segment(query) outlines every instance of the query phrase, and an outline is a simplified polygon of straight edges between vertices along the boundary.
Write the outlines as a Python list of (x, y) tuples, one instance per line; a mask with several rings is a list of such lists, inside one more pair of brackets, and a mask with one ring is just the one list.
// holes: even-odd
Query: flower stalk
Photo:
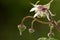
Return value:
[[(34, 22), (36, 21), (43, 24), (48, 24), (50, 28), (49, 30), (48, 37), (50, 38), (54, 36), (53, 30), (54, 26), (56, 27), (59, 32), (60, 30), (60, 26), (58, 24), (60, 21), (60, 20), (56, 22), (54, 18), (51, 16), (56, 16), (53, 14), (52, 13), (49, 9), (50, 9), (50, 6), (53, 1), (54, 0), (51, 0), (48, 4), (44, 5), (39, 5), (37, 4), (41, 1), (37, 1), (35, 4), (31, 3), (31, 5), (35, 6), (29, 11), (32, 12), (34, 11), (35, 12), (34, 16), (27, 16), (22, 19), (21, 24), (18, 25), (18, 28), (20, 32), (20, 35), (22, 35), (22, 32), (25, 31), (26, 27), (24, 24), (25, 19), (30, 18), (34, 19), (33, 20), (31, 23), (31, 28), (29, 28), (29, 33), (31, 33), (35, 32), (34, 28), (33, 27)], [(42, 21), (38, 19), (38, 18), (42, 18), (43, 17), (44, 18), (45, 16), (48, 20), (48, 22)], [(36, 17), (37, 17), (37, 18), (36, 18)]]
[(34, 21), (36, 21), (43, 24), (50, 24), (52, 22), (46, 22), (36, 19), (38, 18), (34, 18), (31, 16), (27, 16), (23, 18), (21, 22), (21, 24), (24, 24), (25, 19), (30, 18), (35, 19), (32, 21), (32, 25)]

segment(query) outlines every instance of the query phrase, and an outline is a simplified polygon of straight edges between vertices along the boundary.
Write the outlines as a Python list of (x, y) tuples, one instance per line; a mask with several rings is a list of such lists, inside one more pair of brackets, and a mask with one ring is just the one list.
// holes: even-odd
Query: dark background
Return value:
[[(17, 27), (17, 25), (21, 22), (22, 18), (28, 15), (35, 15), (29, 12), (29, 10), (34, 6), (30, 5), (30, 2), (34, 3), (38, 0), (0, 0), (0, 40), (36, 40), (40, 37), (47, 37), (47, 33), (49, 32), (49, 28), (48, 25), (42, 24), (38, 24), (40, 23), (35, 22), (34, 27), (36, 31), (34, 32), (36, 33), (31, 34), (30, 35), (28, 31), (27, 31), (30, 26), (31, 21), (29, 20), (30, 19), (26, 20), (25, 24), (26, 23), (27, 28), (25, 32), (24, 31), (22, 36), (20, 36), (19, 31)], [(60, 18), (60, 0), (54, 0), (52, 4), (51, 5), (50, 11), (51, 10), (53, 14), (56, 14), (55, 18), (54, 16), (55, 20), (59, 20)], [(54, 30), (53, 30), (55, 34), (54, 38), (55, 36), (55, 38), (60, 40), (60, 31), (59, 33), (55, 27)], [(39, 0), (42, 1), (38, 4), (45, 4), (49, 2), (51, 0)], [(28, 22), (27, 23), (27, 21), (28, 21)], [(36, 25), (35, 26), (35, 24), (36, 24)]]

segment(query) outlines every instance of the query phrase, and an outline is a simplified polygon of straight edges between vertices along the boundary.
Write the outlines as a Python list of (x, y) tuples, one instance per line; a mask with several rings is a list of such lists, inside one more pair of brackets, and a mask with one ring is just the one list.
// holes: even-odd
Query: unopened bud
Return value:
[(53, 37), (54, 35), (54, 33), (53, 32), (49, 32), (48, 35), (48, 37)]
[(42, 37), (40, 38), (36, 39), (38, 40), (58, 40), (54, 38), (53, 38)]
[(47, 40), (47, 38), (43, 37), (39, 38), (37, 39), (39, 40)]
[(22, 32), (25, 31), (26, 27), (25, 25), (21, 24), (20, 25), (19, 23), (18, 28), (20, 32), (20, 35), (22, 35)]
[(32, 33), (36, 31), (32, 28), (30, 28), (29, 31), (29, 33)]

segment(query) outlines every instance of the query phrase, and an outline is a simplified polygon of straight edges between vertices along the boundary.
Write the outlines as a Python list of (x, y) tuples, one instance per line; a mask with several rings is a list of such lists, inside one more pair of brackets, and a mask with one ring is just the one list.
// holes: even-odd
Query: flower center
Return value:
[(42, 8), (42, 10), (44, 13), (47, 9), (48, 8)]
[(48, 8), (44, 8), (41, 4), (39, 7), (38, 5), (38, 10), (45, 12), (47, 9)]

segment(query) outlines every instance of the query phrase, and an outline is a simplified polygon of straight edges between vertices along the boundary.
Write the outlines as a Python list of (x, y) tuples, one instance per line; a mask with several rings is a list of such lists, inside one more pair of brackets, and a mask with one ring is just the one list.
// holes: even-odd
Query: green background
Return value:
[[(29, 19), (25, 21), (25, 26), (26, 24), (27, 28), (25, 32), (24, 31), (22, 36), (20, 36), (19, 31), (17, 27), (17, 25), (21, 22), (22, 18), (26, 16), (31, 15), (33, 16), (34, 14), (29, 12), (32, 7), (34, 7), (30, 4), (31, 2), (34, 3), (38, 0), (0, 0), (0, 40), (36, 40), (40, 37), (47, 37), (47, 33), (49, 32), (49, 28), (48, 25), (42, 24), (40, 24), (36, 22), (35, 21), (34, 26), (35, 32), (32, 34), (31, 35), (28, 31), (29, 26), (30, 28), (31, 20)], [(51, 10), (53, 14), (56, 14), (55, 18), (54, 16), (55, 20), (59, 20), (60, 18), (60, 0), (54, 0), (52, 4), (51, 5), (50, 11)], [(55, 38), (60, 40), (60, 31), (59, 33), (55, 27), (54, 30), (53, 30), (55, 34), (54, 38), (55, 36)], [(38, 4), (45, 4), (49, 2), (51, 0), (40, 0), (40, 3)]]

